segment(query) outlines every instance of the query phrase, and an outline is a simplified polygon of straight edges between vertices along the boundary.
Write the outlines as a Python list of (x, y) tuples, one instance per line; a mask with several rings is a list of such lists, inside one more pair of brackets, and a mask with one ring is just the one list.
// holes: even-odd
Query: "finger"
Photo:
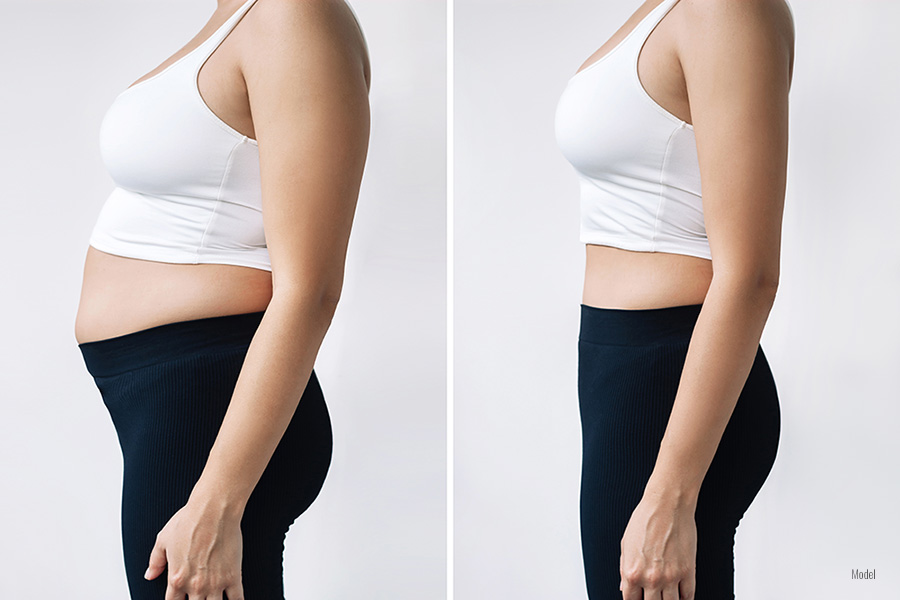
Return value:
[(627, 576), (625, 574), (623, 566), (624, 564), (622, 556), (620, 554), (619, 568), (620, 582), (619, 587), (623, 600), (642, 600), (642, 594), (640, 594), (640, 589), (638, 588), (639, 595), (635, 595), (634, 585), (629, 583)]
[(679, 585), (680, 594), (680, 600), (694, 600), (695, 594), (695, 576), (693, 571), (689, 576), (682, 580)]
[(626, 580), (622, 580), (621, 585), (623, 600), (643, 600), (643, 589), (638, 585), (631, 584)]
[(662, 591), (662, 600), (681, 600), (679, 596), (679, 590), (678, 583), (676, 582), (666, 586)]
[(164, 571), (167, 564), (167, 557), (164, 546), (160, 542), (157, 536), (157, 540), (151, 552), (148, 563), (148, 567), (144, 575), (145, 579), (151, 580), (157, 577)]
[(643, 589), (643, 600), (661, 600), (662, 591), (658, 588), (648, 588)]
[(239, 582), (225, 589), (225, 598), (228, 600), (245, 600), (243, 591), (242, 582)]
[(204, 599), (202, 600), (223, 600), (223, 597), (222, 592), (221, 592), (214, 594), (210, 595), (206, 595)]
[(184, 600), (185, 596), (184, 592), (178, 591), (170, 582), (167, 586), (166, 594), (165, 595), (165, 600)]

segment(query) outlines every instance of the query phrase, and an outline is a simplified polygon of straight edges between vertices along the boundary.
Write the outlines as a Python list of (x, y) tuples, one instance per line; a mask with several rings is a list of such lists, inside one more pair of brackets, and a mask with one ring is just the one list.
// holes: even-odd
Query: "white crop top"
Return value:
[(204, 42), (160, 72), (122, 91), (105, 113), (100, 130), (101, 157), (116, 186), (104, 204), (89, 238), (89, 244), (103, 252), (147, 260), (188, 264), (213, 263), (245, 266), (272, 271), (263, 227), (258, 143), (232, 128), (213, 113), (201, 96), (196, 82), (201, 67), (256, 1), (248, 0)]
[(563, 154), (574, 167), (580, 184), (581, 223), (581, 242), (588, 244), (604, 245), (635, 251), (676, 253), (711, 259), (704, 221), (699, 166), (693, 127), (666, 110), (648, 95), (638, 78), (637, 59), (647, 37), (678, 0), (662, 0), (612, 49), (571, 78), (558, 103), (555, 121), (556, 139)]
[(122, 256), (173, 263), (223, 263), (271, 270), (263, 227), (258, 147), (256, 141), (234, 130), (215, 115), (200, 96), (196, 81), (201, 66), (256, 0), (247, 0), (219, 29), (195, 49), (160, 72), (122, 91), (106, 112), (100, 128), (100, 150), (103, 161), (116, 186), (103, 205), (88, 242), (97, 249)]

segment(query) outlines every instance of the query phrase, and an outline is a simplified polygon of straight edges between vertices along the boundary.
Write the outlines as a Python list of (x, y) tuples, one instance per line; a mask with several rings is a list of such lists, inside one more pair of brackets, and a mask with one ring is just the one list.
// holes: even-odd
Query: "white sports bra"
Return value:
[(258, 143), (232, 128), (213, 113), (200, 95), (197, 80), (201, 67), (256, 1), (248, 0), (203, 43), (156, 74), (122, 91), (105, 113), (100, 130), (101, 157), (116, 186), (103, 205), (88, 243), (103, 252), (147, 260), (187, 264), (213, 263), (245, 266), (272, 271), (263, 227)]
[(635, 251), (675, 253), (711, 259), (704, 222), (699, 165), (693, 127), (666, 110), (650, 97), (639, 80), (637, 68), (638, 56), (647, 37), (678, 0), (662, 0), (611, 50), (571, 78), (558, 103), (555, 122), (556, 139), (563, 154), (574, 167), (580, 183), (581, 223), (581, 242), (588, 244), (604, 245)]

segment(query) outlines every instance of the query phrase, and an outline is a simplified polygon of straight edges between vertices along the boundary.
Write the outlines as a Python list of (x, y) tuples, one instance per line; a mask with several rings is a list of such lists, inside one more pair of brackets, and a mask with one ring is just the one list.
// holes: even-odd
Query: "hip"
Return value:
[[(626, 514), (636, 505), (653, 470), (677, 395), (694, 325), (702, 307), (698, 304), (639, 310), (606, 309), (583, 306), (579, 341), (578, 394), (583, 450), (583, 498), (588, 506), (598, 506), (602, 501), (609, 510), (627, 509)], [(769, 474), (777, 455), (781, 426), (780, 401), (774, 377), (762, 347), (758, 345), (754, 361), (721, 437), (700, 491), (697, 519), (725, 518), (726, 530), (733, 529)], [(622, 534), (617, 531), (615, 539), (617, 544)]]
[[(650, 427), (660, 440), (665, 428), (679, 387), (694, 326), (702, 308), (702, 303), (650, 309), (609, 309), (582, 305), (578, 352), (578, 389), (582, 423), (586, 430), (605, 438), (610, 434), (623, 435)], [(775, 379), (762, 346), (757, 344), (756, 355), (730, 421), (751, 423), (775, 431), (779, 428), (780, 410)]]
[[(230, 402), (248, 350), (265, 312), (253, 312), (172, 322), (105, 339), (78, 344), (85, 366), (95, 382), (121, 436), (140, 435), (159, 429), (157, 422), (161, 420), (173, 427), (195, 432), (204, 426), (210, 427), (210, 440), (214, 438)], [(313, 370), (291, 423), (298, 420), (302, 423), (291, 428), (330, 429), (330, 421), (316, 374)]]
[[(265, 312), (261, 311), (169, 323), (102, 340), (78, 344), (88, 371), (92, 375), (117, 433), (124, 460), (123, 507), (133, 507), (150, 494), (156, 502), (173, 503), (158, 527), (184, 502), (201, 473), (228, 410), (249, 346)], [(305, 509), (319, 493), (331, 461), (332, 433), (330, 416), (316, 373), (312, 371), (298, 404), (250, 498), (245, 515), (270, 520), (278, 513), (277, 521), (288, 524)], [(148, 490), (147, 482), (164, 483)]]

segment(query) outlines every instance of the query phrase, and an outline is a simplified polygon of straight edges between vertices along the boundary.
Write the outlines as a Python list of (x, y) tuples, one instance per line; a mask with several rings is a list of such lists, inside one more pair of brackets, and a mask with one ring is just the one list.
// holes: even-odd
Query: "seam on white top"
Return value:
[(241, 142), (236, 142), (229, 153), (226, 161), (226, 165), (217, 190), (216, 199), (215, 204), (210, 214), (207, 224), (199, 241), (197, 249), (195, 253), (198, 263), (200, 259), (200, 254), (204, 247), (205, 238), (222, 202), (221, 198), (223, 189), (226, 181), (232, 169), (234, 153), (239, 146)]
[(667, 163), (669, 162), (672, 143), (676, 134), (679, 130), (681, 126), (676, 126), (672, 131), (669, 136), (665, 147), (664, 154), (660, 169), (658, 181), (659, 187), (659, 193), (657, 209), (655, 216), (653, 233), (651, 237), (652, 246), (655, 250), (659, 230), (660, 220), (660, 216), (665, 197), (664, 190), (668, 187), (664, 180)]

